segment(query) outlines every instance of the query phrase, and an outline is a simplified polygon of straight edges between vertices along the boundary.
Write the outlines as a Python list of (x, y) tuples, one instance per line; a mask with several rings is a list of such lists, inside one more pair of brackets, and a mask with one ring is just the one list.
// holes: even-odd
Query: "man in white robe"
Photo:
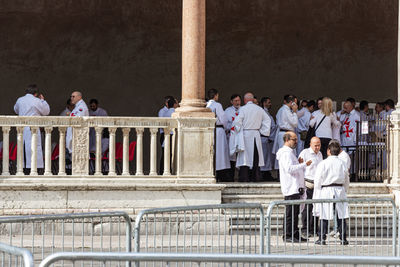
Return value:
[(74, 108), (76, 106), (71, 103), (71, 99), (69, 98), (67, 101), (67, 103), (65, 109), (58, 115), (61, 116), (70, 116), (70, 114)]
[[(284, 103), (278, 111), (276, 116), (276, 120), (277, 128), (273, 147), (272, 154), (276, 154), (279, 149), (284, 145), (283, 136), (287, 131), (291, 131), (295, 132), (295, 130), (298, 124), (298, 120), (297, 111), (298, 107), (294, 100), (295, 100), (295, 97), (291, 95), (284, 95)], [(275, 161), (275, 168), (278, 169), (279, 165), (277, 161)]]
[[(86, 104), (82, 98), (82, 93), (78, 91), (74, 91), (71, 95), (71, 103), (75, 105), (75, 107), (71, 113), (70, 112), (70, 117), (80, 117), (89, 116), (89, 112)], [(66, 149), (67, 147), (69, 153), (72, 153), (72, 140), (73, 132), (71, 127), (68, 127), (66, 137)]]
[[(241, 96), (237, 94), (233, 94), (231, 97), (231, 104), (233, 105), (225, 109), (225, 116), (227, 120), (227, 130), (228, 128), (227, 135), (227, 141), (229, 145), (230, 143), (230, 138), (232, 127), (233, 122), (237, 116), (238, 116), (241, 104)], [(236, 166), (235, 168), (237, 154), (235, 153), (232, 155), (230, 155), (230, 170), (229, 177), (230, 175), (230, 180), (234, 181), (235, 172)]]
[[(254, 99), (254, 95), (249, 92), (244, 95), (244, 101), (245, 105), (241, 107), (239, 114), (233, 123), (236, 132), (243, 131), (244, 147), (244, 151), (239, 152), (237, 158), (236, 167), (239, 167), (239, 182), (257, 182), (261, 181), (261, 176), (259, 167), (264, 165), (264, 160), (260, 135), (269, 136), (271, 127), (271, 120), (262, 108), (253, 103)], [(249, 173), (251, 168), (251, 174)]]
[(219, 95), (217, 89), (210, 89), (208, 92), (208, 98), (210, 99), (207, 103), (207, 108), (211, 109), (211, 111), (215, 113), (216, 118), (215, 141), (215, 162), (216, 178), (218, 182), (229, 182), (231, 181), (229, 176), (230, 164), (229, 148), (226, 136), (227, 123), (227, 119), (221, 104), (218, 101)]
[(298, 155), (303, 151), (304, 147), (304, 140), (301, 139), (302, 134), (305, 137), (309, 128), (310, 118), (311, 120), (311, 114), (313, 111), (315, 106), (315, 102), (312, 100), (307, 103), (306, 107), (303, 107), (301, 111), (304, 111), (304, 115), (298, 119), (298, 124), (296, 130), (296, 131), (298, 138), (297, 151), (297, 155)]
[(264, 180), (273, 180), (273, 178), (270, 171), (274, 169), (275, 165), (275, 156), (272, 152), (272, 150), (275, 138), (276, 133), (276, 129), (277, 127), (274, 119), (270, 112), (270, 111), (272, 104), (270, 97), (266, 97), (261, 99), (261, 104), (264, 110), (270, 119), (271, 121), (271, 125), (270, 134), (269, 136), (265, 136), (261, 135), (261, 139), (264, 159), (264, 166), (260, 167), (261, 172)]
[[(36, 85), (29, 85), (26, 91), (26, 95), (19, 98), (14, 106), (14, 112), (20, 116), (47, 116), (50, 112), (50, 108), (48, 104), (44, 99), (43, 95), (39, 93), (38, 89)], [(32, 152), (31, 143), (31, 131), (30, 127), (24, 127), (23, 136), (24, 150), (24, 173), (29, 175), (31, 166), (31, 156)], [(37, 131), (37, 168), (41, 169), (44, 168), (41, 135), (39, 128)]]
[[(331, 142), (328, 146), (328, 158), (319, 163), (316, 171), (314, 184), (315, 186), (314, 195), (313, 199), (346, 199), (350, 181), (349, 180), (349, 175), (347, 167), (342, 160), (338, 158), (341, 148), (337, 142)], [(349, 218), (348, 203), (336, 203), (335, 205), (332, 203), (322, 203), (314, 206), (314, 214), (320, 217), (320, 224), (319, 239), (314, 243), (324, 245), (326, 244), (326, 236), (328, 232), (328, 220), (332, 220), (336, 218), (336, 211), (338, 219), (337, 217), (339, 236), (342, 245), (348, 245), (346, 229), (346, 218)]]
[[(280, 148), (276, 154), (277, 159), (279, 163), (279, 171), (281, 190), (285, 200), (297, 200), (301, 199), (304, 193), (304, 176), (305, 168), (311, 165), (312, 161), (310, 160), (306, 162), (302, 159), (297, 159), (294, 151), (297, 146), (297, 136), (294, 131), (288, 131), (283, 136), (284, 145)], [(298, 230), (298, 216), (300, 212), (300, 205), (289, 205), (285, 207), (285, 221), (283, 239), (286, 242), (290, 242), (297, 243), (308, 239), (301, 237), (301, 236)]]

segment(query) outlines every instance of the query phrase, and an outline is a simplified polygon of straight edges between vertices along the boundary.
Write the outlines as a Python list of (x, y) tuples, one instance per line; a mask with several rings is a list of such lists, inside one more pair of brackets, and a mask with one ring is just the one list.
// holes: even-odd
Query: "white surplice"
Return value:
[(230, 168), (230, 163), (229, 148), (226, 136), (226, 132), (225, 130), (227, 126), (227, 120), (221, 104), (212, 99), (207, 102), (207, 108), (211, 109), (211, 111), (215, 113), (216, 119), (216, 128), (215, 132), (216, 136), (215, 138), (216, 142), (215, 147), (215, 155), (216, 171), (222, 170)]
[(235, 151), (240, 150), (240, 142), (235, 142), (235, 140), (230, 140), (231, 136), (235, 135), (234, 130), (232, 127), (233, 122), (238, 115), (239, 113), (240, 107), (236, 108), (233, 105), (225, 109), (224, 113), (227, 120), (227, 129), (229, 129), (229, 131), (227, 131), (227, 141), (229, 145), (230, 155), (230, 161), (236, 161), (237, 154), (235, 153), (231, 153), (231, 151)]
[[(27, 94), (24, 96), (19, 98), (14, 106), (14, 112), (20, 116), (47, 116), (50, 112), (50, 107), (46, 101), (34, 96), (31, 94)], [(31, 132), (30, 127), (24, 127), (23, 135), (24, 149), (24, 168), (31, 168), (31, 156), (32, 152), (31, 147)], [(44, 168), (42, 147), (40, 129), (37, 132), (37, 168)]]
[(267, 136), (271, 135), (270, 134), (271, 124), (271, 120), (262, 108), (250, 101), (246, 105), (242, 106), (239, 112), (239, 114), (233, 122), (233, 126), (236, 132), (243, 130), (244, 146), (245, 147), (244, 151), (238, 153), (237, 158), (236, 167), (245, 166), (252, 168), (253, 164), (254, 148), (255, 143), (258, 151), (259, 161), (259, 166), (264, 166), (264, 161), (263, 152), (261, 142), (260, 134)]
[[(349, 175), (347, 167), (343, 161), (336, 156), (329, 156), (328, 158), (319, 163), (315, 174), (314, 185), (314, 192), (313, 199), (345, 199), (347, 196), (346, 192), (348, 191), (349, 185)], [(318, 216), (322, 219), (327, 220), (331, 220), (335, 218), (333, 206), (333, 203), (323, 203), (321, 204), (315, 204), (313, 210), (314, 216)], [(339, 219), (347, 218), (349, 217), (348, 204), (346, 203), (336, 203), (336, 207)], [(339, 184), (343, 186), (333, 186), (323, 187), (325, 185)]]

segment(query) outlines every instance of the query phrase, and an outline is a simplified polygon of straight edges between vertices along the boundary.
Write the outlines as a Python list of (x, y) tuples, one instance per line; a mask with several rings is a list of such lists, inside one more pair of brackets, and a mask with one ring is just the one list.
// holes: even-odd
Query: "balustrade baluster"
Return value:
[(39, 128), (37, 127), (30, 127), (31, 129), (31, 169), (30, 174), (31, 176), (35, 176), (38, 175), (37, 168), (37, 152), (38, 138), (38, 134)]
[(16, 175), (24, 175), (23, 170), (23, 135), (24, 127), (17, 127), (17, 170)]
[(164, 152), (163, 150), (164, 156), (164, 170), (163, 174), (164, 176), (168, 176), (171, 175), (170, 169), (170, 162), (171, 164), (170, 157), (171, 153), (170, 152), (170, 143), (171, 129), (167, 128), (164, 128)]
[(6, 176), (10, 175), (9, 168), (9, 137), (10, 127), (4, 126), (2, 127), (3, 135), (3, 158), (2, 165), (3, 171), (2, 175), (5, 176)]
[(95, 127), (96, 135), (96, 150), (95, 167), (95, 171), (94, 175), (101, 175), (102, 173), (102, 151), (102, 134), (103, 128), (101, 127)]
[(116, 128), (111, 128), (110, 126), (109, 131), (110, 136), (109, 143), (109, 171), (108, 175), (111, 176), (116, 175), (115, 168), (115, 140)]
[(130, 174), (129, 171), (129, 136), (130, 128), (124, 128), (122, 129), (123, 133), (123, 168), (122, 175), (127, 176)]
[(139, 176), (143, 175), (143, 136), (144, 128), (136, 128), (137, 141), (136, 148), (136, 161), (137, 159), (136, 166), (136, 175)]
[(53, 128), (51, 127), (45, 127), (45, 170), (44, 175), (51, 175), (51, 152), (52, 154), (51, 147), (51, 135)]
[(58, 128), (59, 134), (59, 170), (58, 175), (66, 175), (65, 168), (65, 157), (66, 153), (65, 149), (66, 141), (65, 137), (66, 131), (66, 127), (60, 127)]
[(149, 175), (154, 176), (152, 175), (157, 175), (157, 135), (158, 129), (156, 128), (150, 128), (151, 137), (151, 141), (150, 148), (151, 149), (150, 154), (150, 171)]

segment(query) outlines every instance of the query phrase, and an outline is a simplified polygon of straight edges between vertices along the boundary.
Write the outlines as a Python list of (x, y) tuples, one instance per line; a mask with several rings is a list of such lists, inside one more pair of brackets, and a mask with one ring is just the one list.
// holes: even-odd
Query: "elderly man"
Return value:
[[(82, 93), (78, 91), (74, 91), (71, 95), (71, 103), (75, 105), (75, 107), (74, 108), (70, 114), (71, 117), (76, 117), (89, 116), (89, 112), (86, 104), (82, 98)], [(72, 153), (72, 128), (68, 127), (67, 131), (66, 140), (66, 148), (68, 149), (69, 153)]]
[[(240, 109), (239, 114), (233, 123), (233, 127), (238, 134), (241, 130), (242, 132), (243, 136), (244, 150), (238, 153), (236, 167), (239, 167), (239, 182), (257, 182), (261, 181), (261, 175), (259, 167), (264, 165), (264, 161), (260, 134), (266, 136), (270, 136), (271, 123), (270, 119), (263, 109), (254, 103), (254, 95), (249, 92), (244, 95), (244, 101), (245, 105)], [(252, 171), (250, 176), (250, 167)]]
[[(347, 199), (347, 192), (349, 188), (349, 175), (347, 167), (342, 160), (338, 158), (341, 148), (337, 142), (331, 142), (328, 146), (328, 158), (322, 161), (318, 166), (316, 171), (314, 185), (315, 183), (314, 199)], [(336, 203), (334, 206), (333, 203), (323, 203), (316, 206), (314, 214), (319, 216), (321, 221), (319, 233), (319, 239), (314, 243), (324, 245), (326, 244), (326, 235), (328, 232), (328, 220), (332, 220), (336, 218), (334, 210), (336, 208), (338, 219), (338, 228), (340, 235), (341, 244), (346, 245), (348, 244), (346, 232), (346, 221), (345, 219), (349, 217), (348, 204), (346, 203)]]
[[(44, 99), (44, 95), (40, 94), (36, 85), (29, 85), (26, 90), (26, 95), (19, 98), (14, 106), (14, 112), (20, 116), (47, 116), (50, 112), (50, 108), (48, 104)], [(23, 133), (23, 139), (24, 145), (23, 149), (24, 153), (24, 173), (29, 175), (31, 166), (31, 131), (30, 127), (25, 127)], [(44, 168), (42, 148), (40, 132), (38, 128), (37, 133), (37, 168), (41, 169)]]
[[(283, 136), (284, 146), (278, 150), (276, 155), (279, 163), (279, 171), (282, 194), (283, 194), (285, 200), (299, 200), (304, 192), (304, 174), (306, 167), (312, 165), (312, 160), (305, 161), (301, 158), (297, 159), (294, 151), (297, 146), (297, 135), (292, 131), (288, 131)], [(298, 230), (298, 217), (300, 210), (300, 206), (298, 205), (286, 206), (284, 233), (283, 237), (284, 241), (298, 243), (296, 242), (306, 241), (307, 239), (302, 238)]]
[[(312, 199), (314, 191), (314, 178), (317, 166), (323, 159), (322, 153), (320, 151), (321, 147), (321, 143), (319, 137), (313, 137), (310, 142), (310, 147), (302, 150), (299, 156), (299, 161), (307, 161), (311, 160), (313, 163), (306, 167), (304, 175), (307, 199)], [(313, 205), (306, 205), (302, 213), (302, 233), (304, 236), (311, 237), (314, 230), (318, 229), (317, 222), (312, 216)]]
[[(297, 113), (298, 107), (295, 101), (295, 97), (292, 95), (284, 95), (284, 103), (278, 111), (276, 117), (276, 121), (277, 127), (272, 153), (276, 154), (279, 149), (284, 145), (283, 136), (287, 131), (291, 131), (295, 132), (295, 130), (298, 124), (298, 117)], [(278, 163), (276, 160), (275, 164), (275, 168), (278, 168)]]

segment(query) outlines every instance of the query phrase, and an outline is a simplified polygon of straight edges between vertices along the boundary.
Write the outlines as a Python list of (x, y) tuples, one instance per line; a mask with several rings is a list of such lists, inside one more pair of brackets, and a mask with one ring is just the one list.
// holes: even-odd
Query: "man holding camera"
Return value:
[[(300, 200), (304, 192), (304, 177), (305, 167), (312, 165), (312, 160), (305, 161), (301, 158), (297, 159), (294, 150), (297, 146), (297, 135), (292, 131), (288, 131), (283, 136), (284, 146), (277, 151), (277, 159), (279, 163), (279, 171), (282, 194), (283, 194), (285, 200)], [(292, 205), (286, 206), (285, 217), (285, 222), (283, 240), (288, 242), (299, 243), (308, 239), (302, 238), (298, 230), (298, 217), (300, 210), (300, 205)]]

